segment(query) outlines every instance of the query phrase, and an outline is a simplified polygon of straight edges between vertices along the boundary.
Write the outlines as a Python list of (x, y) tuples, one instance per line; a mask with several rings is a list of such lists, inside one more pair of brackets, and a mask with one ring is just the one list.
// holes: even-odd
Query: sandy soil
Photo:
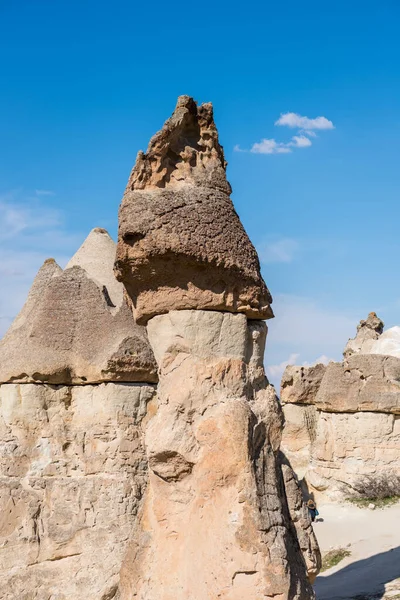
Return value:
[(317, 578), (315, 585), (317, 600), (379, 600), (400, 599), (400, 503), (384, 509), (361, 509), (349, 504), (319, 506), (320, 518), (324, 520), (313, 524), (323, 553), (335, 548), (347, 548), (352, 555), (342, 560), (337, 566), (330, 569)]

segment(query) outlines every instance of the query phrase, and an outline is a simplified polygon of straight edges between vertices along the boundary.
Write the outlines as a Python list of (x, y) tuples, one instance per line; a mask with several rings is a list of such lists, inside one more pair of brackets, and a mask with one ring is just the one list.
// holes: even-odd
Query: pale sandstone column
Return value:
[(296, 534), (289, 516), (281, 471), (277, 456), (280, 439), (281, 415), (276, 396), (264, 376), (259, 356), (264, 344), (266, 329), (261, 323), (248, 322), (244, 315), (204, 311), (183, 310), (152, 318), (148, 324), (148, 335), (159, 366), (158, 406), (146, 429), (145, 442), (149, 468), (149, 483), (137, 527), (121, 575), (121, 599), (126, 600), (213, 600), (219, 598), (234, 600), (258, 600), (262, 598), (308, 599), (313, 597)]

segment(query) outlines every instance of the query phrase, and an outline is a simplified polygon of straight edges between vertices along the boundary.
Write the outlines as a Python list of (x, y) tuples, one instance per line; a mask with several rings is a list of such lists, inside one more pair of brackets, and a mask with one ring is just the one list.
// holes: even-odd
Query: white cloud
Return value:
[[(296, 113), (284, 113), (274, 124), (280, 126), (285, 126), (298, 129), (297, 135), (294, 135), (289, 142), (279, 142), (272, 138), (264, 138), (259, 142), (253, 144), (250, 150), (251, 153), (260, 154), (288, 154), (293, 152), (292, 148), (306, 148), (312, 145), (311, 138), (317, 137), (314, 130), (321, 130), (334, 129), (333, 123), (325, 117), (320, 116), (313, 119), (299, 115)], [(234, 147), (234, 152), (248, 152), (248, 150), (241, 148), (237, 143)]]
[[(287, 154), (292, 152), (292, 148), (303, 148), (311, 146), (312, 144), (311, 140), (303, 134), (298, 136), (293, 136), (290, 142), (286, 143), (277, 142), (275, 139), (262, 139), (262, 141), (258, 143), (254, 143), (249, 152), (260, 154)], [(234, 148), (235, 151), (244, 152), (237, 144)]]
[(314, 360), (310, 362), (306, 361), (301, 362), (301, 365), (304, 366), (308, 367), (313, 366), (317, 364), (322, 364), (326, 365), (335, 360), (335, 359), (329, 357), (323, 354), (322, 355), (318, 357)]
[(275, 125), (282, 126), (286, 126), (291, 128), (295, 128), (307, 131), (308, 130), (327, 130), (334, 129), (334, 125), (330, 120), (323, 116), (316, 117), (311, 119), (307, 117), (291, 112), (281, 114), (280, 118), (275, 122)]
[(303, 135), (298, 135), (300, 136), (294, 136), (293, 135), (291, 144), (296, 147), (301, 148), (308, 147), (312, 145), (312, 144), (311, 140), (307, 137)]
[(266, 372), (268, 377), (273, 381), (280, 382), (284, 371), (288, 365), (295, 365), (297, 362), (300, 355), (296, 353), (292, 353), (287, 360), (281, 362), (281, 363), (274, 365), (270, 365), (266, 367)]
[(292, 365), (299, 365), (307, 367), (313, 366), (321, 363), (325, 365), (334, 360), (325, 355), (320, 356), (314, 360), (310, 361), (301, 361), (299, 353), (291, 353), (288, 358), (289, 359), (283, 361), (278, 364), (266, 365), (266, 372), (267, 376), (270, 381), (275, 387), (278, 391), (280, 388), (280, 383), (284, 372), (287, 366)]
[(261, 262), (266, 264), (275, 263), (289, 263), (293, 261), (295, 253), (299, 250), (299, 245), (297, 241), (289, 238), (283, 238), (279, 240), (262, 242), (257, 248), (260, 259)]
[(276, 142), (275, 139), (264, 139), (258, 143), (254, 143), (250, 151), (253, 153), (264, 154), (277, 154), (288, 153), (292, 152), (291, 148), (286, 144)]
[(39, 204), (37, 200), (32, 201), (18, 202), (13, 194), (9, 194), (0, 196), (0, 241), (12, 238), (24, 231), (43, 230), (56, 227), (60, 225), (60, 212), (51, 208), (44, 208)]

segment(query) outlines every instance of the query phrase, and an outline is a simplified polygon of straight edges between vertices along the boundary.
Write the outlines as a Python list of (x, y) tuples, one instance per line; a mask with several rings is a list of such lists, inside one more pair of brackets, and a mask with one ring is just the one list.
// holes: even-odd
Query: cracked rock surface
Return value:
[(311, 367), (287, 367), (282, 379), (281, 396), (285, 418), (285, 425), (282, 441), (282, 448), (300, 479), (304, 479), (308, 491), (330, 500), (338, 500), (359, 495), (366, 488), (373, 490), (386, 488), (388, 495), (400, 493), (400, 359), (395, 354), (374, 353), (374, 349), (378, 344), (380, 349), (387, 348), (380, 340), (394, 340), (393, 328), (382, 334), (383, 322), (372, 312), (366, 320), (360, 322), (356, 338), (350, 340), (345, 349), (343, 362)]
[(307, 600), (315, 597), (306, 575), (308, 566), (311, 579), (318, 570), (318, 547), (296, 481), (282, 472), (279, 456), (282, 416), (274, 390), (267, 382), (260, 360), (263, 354), (266, 330), (265, 325), (247, 321), (245, 315), (206, 311), (182, 310), (155, 317), (148, 322), (148, 333), (159, 367), (159, 382), (156, 407), (146, 426), (145, 444), (149, 467), (149, 481), (139, 515), (138, 527), (133, 531), (121, 574), (120, 599), (157, 600), (162, 597), (177, 600), (204, 600), (222, 598), (233, 600), (272, 598)]
[(114, 598), (118, 585), (120, 568), (139, 505), (147, 483), (147, 463), (144, 452), (142, 428), (148, 405), (154, 400), (155, 386), (140, 384), (105, 383), (98, 385), (74, 386), (60, 386), (36, 384), (2, 384), (0, 388), (0, 600), (79, 600), (83, 598), (102, 600)]

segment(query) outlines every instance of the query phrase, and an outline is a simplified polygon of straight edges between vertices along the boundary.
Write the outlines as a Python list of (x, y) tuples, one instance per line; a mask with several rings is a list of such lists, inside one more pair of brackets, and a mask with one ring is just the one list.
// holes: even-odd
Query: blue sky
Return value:
[[(389, 327), (400, 323), (400, 281), (396, 274), (400, 249), (399, 229), (400, 49), (398, 34), (400, 7), (397, 1), (275, 2), (250, 2), (181, 3), (84, 0), (0, 0), (0, 336), (22, 303), (35, 272), (46, 257), (54, 256), (63, 264), (94, 226), (106, 227), (115, 238), (118, 207), (134, 158), (173, 110), (178, 94), (190, 94), (200, 102), (212, 100), (222, 143), (226, 153), (235, 206), (260, 255), (264, 277), (274, 297), (275, 320), (271, 321), (266, 360), (272, 380), (278, 381), (284, 362), (309, 363), (323, 355), (336, 360), (359, 319), (375, 309)], [(323, 115), (335, 128), (310, 131), (275, 125), (281, 114), (292, 113), (313, 119)], [(253, 146), (272, 139), (288, 151), (268, 154), (248, 151), (252, 149), (271, 149), (271, 143)], [(295, 148), (293, 136), (310, 139), (311, 145)]]

